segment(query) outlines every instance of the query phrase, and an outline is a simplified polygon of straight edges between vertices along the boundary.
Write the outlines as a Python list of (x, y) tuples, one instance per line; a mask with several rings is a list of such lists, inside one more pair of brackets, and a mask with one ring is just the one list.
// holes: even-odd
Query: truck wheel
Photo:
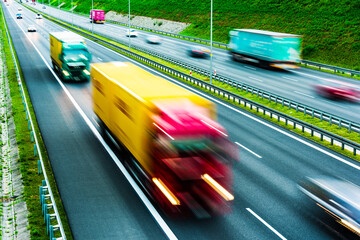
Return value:
[(54, 62), (52, 60), (52, 66), (54, 71), (57, 71), (57, 68)]

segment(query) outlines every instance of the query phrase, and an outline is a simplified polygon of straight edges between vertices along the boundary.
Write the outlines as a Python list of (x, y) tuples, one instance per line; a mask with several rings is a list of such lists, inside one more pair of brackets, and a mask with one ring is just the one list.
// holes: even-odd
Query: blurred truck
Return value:
[(298, 35), (274, 32), (252, 29), (235, 29), (229, 32), (230, 38), (229, 45), (230, 51), (235, 60), (242, 60), (254, 62), (264, 66), (268, 66), (282, 68), (297, 68), (292, 64), (300, 61), (301, 49), (301, 43), (302, 37)]
[(72, 32), (68, 32), (54, 32), (50, 33), (50, 46), (51, 58), (53, 67), (59, 74), (62, 80), (66, 81), (71, 80), (76, 81), (89, 80), (90, 77), (89, 66), (91, 55), (88, 50), (84, 40), (82, 37)]
[(105, 23), (105, 11), (103, 10), (92, 9), (91, 11), (90, 9), (90, 22), (99, 23), (103, 23), (101, 24)]
[(162, 78), (156, 76), (128, 62), (112, 62), (108, 63), (95, 63), (91, 65), (91, 79), (93, 91), (93, 108), (101, 123), (101, 127), (105, 136), (109, 134), (121, 145), (125, 147), (131, 154), (124, 163), (131, 171), (149, 196), (170, 216), (193, 216), (201, 218), (228, 213), (231, 209), (231, 203), (234, 198), (232, 191), (232, 175), (231, 166), (233, 161), (238, 158), (238, 149), (228, 140), (226, 131), (220, 124), (215, 121), (215, 105), (211, 102)]

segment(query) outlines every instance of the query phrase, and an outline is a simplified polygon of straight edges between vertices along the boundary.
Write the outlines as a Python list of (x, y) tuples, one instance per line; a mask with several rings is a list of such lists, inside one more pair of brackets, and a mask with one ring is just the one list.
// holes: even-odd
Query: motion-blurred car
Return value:
[(332, 80), (328, 79), (330, 80), (325, 80), (321, 81), (314, 85), (315, 90), (318, 95), (331, 99), (340, 99), (344, 100), (353, 101), (355, 102), (359, 100), (360, 96), (360, 86), (357, 86), (349, 83), (336, 80)]
[(21, 12), (22, 10), (22, 8), (18, 8), (18, 12)]
[(27, 29), (28, 32), (36, 32), (37, 30), (35, 26), (33, 25), (29, 25)]
[(130, 34), (128, 29), (127, 31), (126, 29), (126, 36), (129, 37), (127, 36), (133, 37), (137, 37), (138, 36), (138, 32), (134, 29), (130, 29)]
[(163, 41), (162, 40), (160, 37), (153, 35), (151, 35), (146, 38), (146, 42), (152, 44), (159, 44)]
[(42, 9), (46, 9), (46, 6), (43, 6)]
[(42, 17), (40, 13), (37, 13), (36, 15), (36, 19), (42, 19)]
[(301, 191), (313, 200), (320, 207), (331, 216), (339, 223), (360, 236), (360, 187), (347, 181), (328, 177), (317, 177), (311, 178), (309, 177), (302, 181), (299, 187)]
[(201, 46), (190, 46), (188, 49), (188, 54), (193, 57), (206, 58), (208, 58), (210, 55), (210, 50)]

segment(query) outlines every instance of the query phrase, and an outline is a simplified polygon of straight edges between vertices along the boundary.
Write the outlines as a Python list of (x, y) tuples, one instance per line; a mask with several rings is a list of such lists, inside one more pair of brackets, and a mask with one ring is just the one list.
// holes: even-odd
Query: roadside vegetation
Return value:
[[(38, 174), (38, 157), (34, 155), (34, 144), (31, 140), (31, 136), (28, 127), (28, 121), (25, 114), (24, 107), (16, 76), (14, 64), (11, 53), (2, 16), (2, 10), (0, 5), (0, 17), (1, 21), (0, 28), (0, 38), (2, 49), (6, 59), (7, 77), (9, 82), (12, 105), (12, 113), (15, 124), (15, 131), (19, 152), (20, 171), (21, 171), (24, 188), (24, 198), (26, 202), (29, 213), (28, 217), (31, 239), (39, 239), (44, 240), (49, 238), (46, 231), (46, 226), (44, 223), (44, 218), (42, 214), (39, 196), (39, 188), (44, 178), (43, 174)], [(66, 216), (56, 185), (44, 144), (42, 141), (39, 129), (37, 125), (36, 118), (27, 91), (25, 83), (23, 84), (30, 111), (35, 127), (41, 150), (43, 153), (43, 159), (51, 186), (64, 228), (68, 239), (72, 239), (70, 228), (67, 222)]]
[[(235, 0), (213, 0), (214, 11), (213, 24), (214, 41), (227, 43), (229, 30), (236, 28), (251, 28), (303, 35), (303, 59), (356, 70), (360, 70), (360, 14), (360, 0), (345, 0), (341, 1), (335, 0), (245, 0), (241, 1)], [(210, 39), (210, 1), (187, 0), (183, 1), (169, 0), (131, 0), (131, 14), (150, 17), (192, 23), (182, 34), (205, 39)], [(128, 14), (128, 0), (94, 0), (94, 8), (101, 9), (108, 11), (112, 10), (124, 14)], [(76, 11), (88, 14), (91, 7), (91, 0), (73, 0), (73, 5), (77, 5)], [(66, 4), (61, 7), (71, 9), (71, 0), (63, 0)], [(53, 0), (50, 5), (57, 5), (59, 1)]]

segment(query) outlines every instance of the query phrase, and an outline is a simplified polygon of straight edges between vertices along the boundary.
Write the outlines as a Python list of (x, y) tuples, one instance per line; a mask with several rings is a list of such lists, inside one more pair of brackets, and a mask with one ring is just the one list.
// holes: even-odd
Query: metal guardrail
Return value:
[[(277, 118), (278, 121), (284, 121), (286, 125), (292, 124), (294, 129), (300, 127), (303, 132), (306, 131), (310, 132), (312, 137), (315, 134), (319, 135), (321, 142), (324, 138), (328, 138), (331, 145), (338, 143), (341, 145), (342, 151), (347, 147), (352, 149), (353, 154), (356, 156), (360, 149), (360, 144), (356, 143), (332, 133), (290, 116), (245, 98), (204, 81), (167, 66), (128, 50), (86, 33), (78, 29), (69, 26), (57, 20), (52, 20), (59, 24), (98, 42), (100, 42), (117, 50), (141, 62), (143, 62), (155, 68), (170, 74), (200, 88), (205, 91), (209, 91), (212, 93), (217, 95), (221, 98), (250, 108), (251, 110), (255, 108), (257, 112), (262, 112), (264, 116), (269, 114), (270, 118)], [(229, 83), (228, 80), (220, 80), (244, 91), (256, 94), (260, 97), (265, 98), (265, 94), (247, 86), (234, 82)], [(303, 110), (300, 106), (296, 106), (297, 111), (302, 110), (307, 113), (310, 112), (315, 116), (316, 113), (314, 109), (304, 107)], [(274, 97), (273, 95), (269, 95), (269, 101), (272, 100), (280, 104), (279, 97)], [(291, 103), (287, 102), (283, 99), (282, 105), (288, 104), (291, 108), (293, 106)], [(330, 124), (336, 121), (330, 117)], [(340, 120), (338, 122), (339, 126), (344, 123)], [(325, 119), (324, 113), (321, 118)], [(360, 128), (356, 130), (360, 131)]]
[[(44, 178), (45, 180), (42, 181), (42, 186), (40, 186), (40, 201), (42, 206), (42, 210), (44, 217), (44, 221), (47, 226), (47, 232), (49, 236), (50, 240), (58, 239), (59, 240), (66, 240), (66, 236), (62, 224), (51, 188), (48, 179), (43, 161), (42, 154), (39, 147), (38, 138), (37, 138), (32, 118), (30, 112), (22, 82), (22, 81), (16, 59), (10, 36), (4, 16), (3, 11), (3, 21), (8, 39), (9, 46), (11, 51), (12, 57), (14, 64), (16, 76), (21, 94), (25, 112), (26, 118), (28, 121), (31, 140), (33, 143), (35, 140), (34, 149), (34, 156), (39, 156), (38, 165), (38, 173), (43, 172)], [(54, 238), (54, 231), (59, 231), (61, 235), (61, 238)], [(49, 214), (48, 212), (50, 208), (53, 213)], [(55, 221), (57, 223), (54, 225), (51, 223)], [(45, 205), (46, 211), (44, 208)]]
[(360, 71), (353, 70), (339, 67), (328, 65), (320, 63), (313, 62), (305, 60), (301, 60), (301, 63), (305, 64), (306, 67), (308, 65), (318, 67), (320, 70), (321, 68), (331, 70), (335, 72), (333, 73), (342, 72), (343, 72), (351, 74), (351, 76), (357, 75), (360, 76)]

